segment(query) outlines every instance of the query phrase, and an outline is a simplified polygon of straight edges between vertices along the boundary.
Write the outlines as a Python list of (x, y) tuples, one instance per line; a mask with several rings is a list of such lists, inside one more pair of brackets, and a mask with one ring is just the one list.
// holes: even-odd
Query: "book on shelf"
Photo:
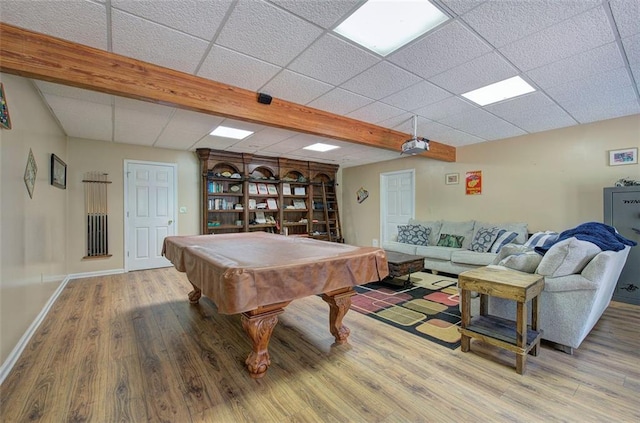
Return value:
[(295, 209), (306, 209), (306, 204), (304, 200), (293, 200), (293, 205)]
[(263, 211), (257, 211), (255, 212), (256, 218), (256, 223), (260, 224), (264, 224), (266, 223), (266, 219), (265, 215)]
[(276, 185), (270, 184), (267, 187), (269, 196), (270, 195), (278, 195), (278, 193)]
[(305, 187), (295, 187), (294, 190), (294, 195), (306, 195), (306, 192)]
[(249, 205), (248, 203), (249, 209), (256, 209), (256, 200), (254, 199), (249, 199)]
[(291, 195), (291, 187), (289, 183), (283, 183), (282, 187), (283, 193), (283, 195)]
[(258, 193), (258, 191), (257, 184), (253, 183), (249, 183), (248, 186), (248, 190), (249, 194), (252, 194), (257, 195)]
[(257, 184), (258, 192), (259, 195), (268, 195), (268, 189), (266, 184)]
[(271, 198), (270, 198), (268, 199), (267, 200), (267, 205), (268, 209), (273, 210), (277, 210), (277, 203), (275, 199)]

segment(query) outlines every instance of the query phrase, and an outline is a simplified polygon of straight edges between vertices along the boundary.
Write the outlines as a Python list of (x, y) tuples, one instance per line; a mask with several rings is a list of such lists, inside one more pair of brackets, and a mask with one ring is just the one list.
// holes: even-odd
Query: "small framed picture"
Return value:
[(625, 165), (634, 164), (638, 164), (638, 148), (625, 148), (627, 149), (611, 150), (609, 152), (609, 166)]
[(459, 173), (450, 173), (445, 175), (445, 184), (449, 185), (454, 184), (458, 184), (459, 182)]
[(51, 154), (51, 185), (62, 189), (66, 189), (67, 166), (59, 157), (54, 154)]

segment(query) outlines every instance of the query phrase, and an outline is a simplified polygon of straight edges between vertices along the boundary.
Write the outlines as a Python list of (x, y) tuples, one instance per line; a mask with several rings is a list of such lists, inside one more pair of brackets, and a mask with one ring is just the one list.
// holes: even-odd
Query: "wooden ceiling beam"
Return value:
[[(7, 73), (164, 105), (219, 116), (276, 127), (399, 152), (402, 145), (411, 135), (331, 113), (275, 98), (269, 106), (257, 102), (257, 93), (101, 50), (27, 30), (0, 22), (0, 71)], [(441, 161), (456, 162), (456, 148), (431, 140), (429, 151), (420, 155)]]

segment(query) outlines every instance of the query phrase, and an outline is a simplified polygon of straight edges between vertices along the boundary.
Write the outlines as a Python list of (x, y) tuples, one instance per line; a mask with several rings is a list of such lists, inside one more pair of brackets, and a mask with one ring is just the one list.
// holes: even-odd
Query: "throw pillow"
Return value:
[(536, 272), (544, 276), (557, 277), (580, 273), (593, 257), (595, 257), (601, 250), (598, 246), (590, 242), (578, 240), (575, 236), (556, 243), (550, 248), (542, 258)]
[(504, 230), (499, 230), (498, 234), (496, 239), (492, 245), (489, 251), (493, 253), (498, 253), (506, 245), (512, 242), (516, 239), (518, 235), (516, 232)]
[(531, 248), (540, 247), (550, 242), (555, 242), (559, 235), (557, 232), (549, 231), (543, 232), (536, 232), (523, 244)]
[(428, 238), (431, 232), (430, 228), (426, 228), (420, 225), (413, 225), (410, 224), (406, 225), (398, 225), (398, 242), (410, 244), (417, 245), (428, 246)]
[(458, 235), (446, 234), (440, 234), (440, 237), (437, 246), (449, 247), (454, 248), (461, 248), (465, 236)]
[(489, 228), (483, 228), (478, 229), (478, 230), (468, 249), (472, 251), (486, 253), (492, 245), (496, 239), (498, 235), (499, 229), (495, 227)]
[(543, 257), (534, 251), (528, 251), (530, 252), (521, 253), (510, 255), (500, 261), (498, 264), (505, 267), (524, 272), (529, 273), (534, 273)]

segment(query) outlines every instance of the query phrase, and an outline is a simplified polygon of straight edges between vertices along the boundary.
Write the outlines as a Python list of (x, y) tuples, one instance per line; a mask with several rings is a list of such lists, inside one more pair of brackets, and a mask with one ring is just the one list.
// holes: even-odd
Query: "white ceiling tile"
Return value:
[(277, 74), (282, 68), (220, 46), (214, 45), (199, 70), (197, 74), (202, 77), (216, 81), (250, 90), (257, 90), (261, 87)]
[(69, 86), (37, 80), (33, 80), (39, 90), (44, 94), (52, 94), (52, 95), (102, 104), (110, 106), (113, 101), (113, 96), (94, 91), (87, 90)]
[(640, 3), (636, 0), (609, 0), (613, 17), (621, 37), (627, 37), (631, 35), (640, 33)]
[(478, 6), (486, 0), (441, 0), (442, 4), (443, 3), (454, 12), (459, 15), (461, 15)]
[(518, 75), (519, 72), (502, 57), (495, 52), (491, 52), (447, 71), (429, 78), (431, 82), (455, 94), (460, 94)]
[(297, 0), (270, 0), (271, 2), (280, 6), (303, 18), (308, 20), (327, 29), (333, 26), (337, 21), (341, 20), (350, 13), (350, 11), (362, 0), (307, 0), (303, 1)]
[(640, 107), (637, 100), (627, 101), (614, 101), (608, 100), (601, 103), (574, 103), (566, 106), (567, 110), (582, 124), (614, 118), (635, 114), (640, 114)]
[(397, 116), (378, 122), (377, 125), (383, 127), (392, 129), (400, 132), (404, 132), (408, 134), (413, 134), (413, 124), (412, 122), (415, 115), (409, 112), (404, 112)]
[(598, 0), (561, 1), (555, 0), (536, 0), (534, 1), (488, 1), (464, 15), (462, 19), (466, 22), (488, 41), (497, 47), (501, 47), (507, 44), (535, 33), (596, 6), (602, 2)]
[(252, 135), (242, 140), (241, 140), (232, 147), (232, 151), (236, 149), (243, 149), (242, 151), (255, 153), (261, 149), (298, 135), (298, 133), (278, 128), (265, 127)]
[(185, 33), (211, 41), (221, 23), (233, 0), (181, 0), (177, 1), (129, 0), (110, 0), (113, 7), (161, 24)]
[(418, 132), (428, 139), (456, 147), (466, 145), (487, 141), (485, 139), (460, 131), (449, 126), (434, 122), (421, 123)]
[(357, 76), (344, 83), (341, 87), (350, 91), (378, 100), (412, 85), (420, 81), (418, 77), (390, 63), (385, 61), (379, 63)]
[(424, 78), (431, 77), (489, 52), (493, 49), (459, 22), (453, 21), (430, 33), (425, 37), (391, 55), (388, 60)]
[(435, 121), (445, 118), (445, 117), (463, 113), (476, 109), (477, 107), (471, 104), (467, 101), (456, 96), (451, 96), (439, 102), (431, 104), (413, 111), (418, 115)]
[(320, 28), (301, 19), (270, 4), (260, 1), (239, 1), (217, 39), (216, 43), (260, 59), (282, 66), (287, 64), (314, 41), (323, 32)]
[(324, 142), (324, 138), (311, 135), (307, 134), (297, 134), (295, 136), (274, 144), (267, 146), (260, 150), (261, 153), (266, 152), (283, 154), (287, 154), (300, 149), (303, 147), (316, 143), (320, 142)]
[(208, 135), (207, 135), (198, 142), (193, 148), (194, 150), (200, 148), (207, 148), (219, 150), (226, 150), (233, 147), (234, 145), (238, 143), (238, 139), (233, 139)]
[(510, 123), (491, 114), (479, 108), (474, 110), (461, 114), (448, 117), (441, 120), (439, 122), (458, 129), (481, 138), (490, 139), (499, 139), (521, 135), (525, 134), (526, 132)]
[(17, 0), (2, 0), (0, 8), (2, 22), (67, 40), (104, 50), (108, 49), (107, 20), (105, 5), (84, 1), (44, 1), (35, 3), (31, 1)]
[[(62, 126), (64, 131), (68, 136), (72, 137), (96, 140), (112, 141), (112, 110), (111, 106), (94, 102), (83, 101), (78, 99), (58, 96), (51, 94), (42, 94), (51, 108), (56, 111), (56, 117)], [(90, 125), (86, 125), (85, 122), (90, 122)]]
[(375, 100), (338, 88), (337, 87), (307, 104), (308, 106), (340, 115), (345, 115), (355, 110), (373, 102)]
[(334, 85), (338, 85), (349, 79), (377, 63), (381, 59), (331, 34), (325, 34), (293, 61), (287, 68), (297, 72)]
[(423, 81), (388, 96), (382, 99), (382, 102), (407, 110), (413, 110), (444, 99), (451, 96), (451, 94), (427, 81)]
[(530, 70), (580, 53), (614, 41), (614, 35), (603, 7), (596, 7), (572, 19), (561, 22), (551, 27), (498, 49), (521, 70)]
[(632, 83), (626, 68), (619, 68), (614, 70), (602, 73), (578, 80), (568, 82), (564, 84), (549, 88), (546, 91), (549, 96), (563, 106), (574, 103), (583, 102), (604, 102), (610, 97), (616, 101), (624, 102), (629, 101), (635, 98), (635, 93), (632, 86)]
[(174, 110), (173, 108), (140, 101), (115, 97), (114, 119), (114, 141), (121, 143), (135, 144), (151, 146), (156, 140), (167, 123)]
[(194, 73), (209, 43), (197, 38), (160, 25), (128, 14), (120, 11), (114, 10), (112, 14), (113, 52), (140, 60), (189, 73)]
[(530, 133), (539, 132), (557, 128), (575, 125), (577, 122), (561, 108), (542, 93), (538, 92), (535, 92), (512, 99), (504, 101), (493, 105), (485, 106), (486, 110), (519, 127)]
[(374, 102), (348, 114), (347, 116), (354, 119), (375, 124), (382, 121), (398, 116), (404, 113), (404, 110), (379, 102)]
[(629, 64), (637, 84), (640, 83), (640, 34), (635, 35), (621, 40), (624, 47)]
[(291, 71), (285, 70), (280, 73), (268, 83), (260, 89), (260, 91), (281, 99), (301, 104), (306, 104), (332, 89), (333, 87), (330, 85)]
[(624, 62), (619, 49), (616, 43), (614, 42), (602, 46), (550, 64), (528, 71), (526, 74), (533, 82), (543, 89), (561, 85), (573, 80), (580, 79), (604, 72), (624, 66)]
[(225, 118), (195, 112), (177, 109), (169, 122), (163, 130), (154, 145), (156, 147), (162, 147), (189, 150), (195, 143), (208, 134), (222, 122)]

